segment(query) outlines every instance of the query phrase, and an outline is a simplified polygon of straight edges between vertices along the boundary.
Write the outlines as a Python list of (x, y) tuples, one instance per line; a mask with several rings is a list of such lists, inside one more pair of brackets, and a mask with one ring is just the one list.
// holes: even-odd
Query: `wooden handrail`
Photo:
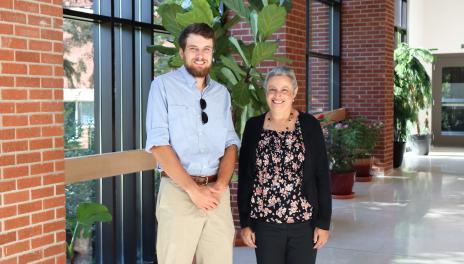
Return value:
[(107, 153), (96, 155), (67, 158), (65, 160), (65, 184), (97, 179), (119, 175), (155, 169), (156, 161), (152, 155), (142, 150), (131, 150), (129, 151)]

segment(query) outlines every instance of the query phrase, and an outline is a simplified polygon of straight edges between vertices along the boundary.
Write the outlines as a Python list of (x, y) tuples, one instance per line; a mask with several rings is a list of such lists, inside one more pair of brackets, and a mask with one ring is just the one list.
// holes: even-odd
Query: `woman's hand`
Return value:
[(313, 240), (315, 244), (313, 248), (318, 250), (324, 246), (327, 242), (329, 238), (329, 232), (328, 230), (324, 230), (317, 227), (316, 227), (314, 231), (314, 236)]
[(255, 241), (255, 234), (251, 229), (250, 227), (246, 227), (242, 229), (241, 230), (241, 235), (242, 239), (246, 246), (254, 248), (256, 248)]

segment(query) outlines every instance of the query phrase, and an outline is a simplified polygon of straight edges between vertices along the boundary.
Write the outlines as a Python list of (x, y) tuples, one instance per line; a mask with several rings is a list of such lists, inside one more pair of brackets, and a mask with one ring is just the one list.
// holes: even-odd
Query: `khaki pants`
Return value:
[(156, 215), (158, 222), (156, 251), (157, 250), (158, 263), (163, 264), (191, 264), (195, 254), (196, 264), (232, 264), (233, 241), (234, 235), (234, 228), (230, 204), (230, 190), (228, 189), (223, 195), (218, 207), (205, 213), (196, 207), (190, 199), (187, 193), (180, 188), (170, 179), (166, 177), (162, 177), (157, 202)]

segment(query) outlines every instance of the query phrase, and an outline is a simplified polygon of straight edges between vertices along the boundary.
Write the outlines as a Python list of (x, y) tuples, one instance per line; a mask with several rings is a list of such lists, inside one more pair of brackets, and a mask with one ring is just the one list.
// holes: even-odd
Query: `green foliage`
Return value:
[(285, 8), (279, 7), (275, 5), (268, 5), (263, 8), (259, 13), (258, 18), (258, 29), (260, 40), (266, 39), (270, 36), (276, 31), (284, 25), (285, 21), (286, 12)]
[(71, 259), (74, 255), (74, 245), (75, 239), (79, 237), (88, 238), (91, 233), (93, 225), (98, 222), (108, 222), (112, 221), (112, 217), (108, 210), (106, 206), (96, 203), (80, 203), (77, 208), (77, 216), (74, 222), (75, 223), (73, 228), (71, 241), (67, 246), (68, 255)]
[[(276, 1), (256, 0), (249, 1), (247, 5), (243, 0), (223, 0), (224, 5), (230, 10), (220, 14), (219, 9), (219, 0), (194, 0), (189, 8), (185, 9), (176, 3), (164, 4), (159, 7), (158, 12), (162, 18), (162, 25), (172, 34), (171, 47), (173, 43), (176, 48), (166, 48), (166, 43), (152, 46), (146, 49), (150, 52), (156, 51), (169, 57), (169, 66), (175, 68), (180, 67), (183, 63), (178, 54), (178, 48), (177, 39), (182, 29), (187, 25), (198, 22), (203, 22), (211, 25), (215, 32), (215, 39), (214, 62), (210, 73), (212, 78), (224, 84), (232, 94), (232, 101), (236, 131), (241, 135), (247, 118), (267, 111), (267, 106), (262, 85), (264, 78), (256, 69), (263, 61), (275, 61), (291, 63), (290, 59), (274, 56), (277, 50), (278, 42), (266, 40), (275, 32), (284, 25), (287, 13), (291, 7), (291, 0)], [(253, 35), (253, 42), (248, 44), (229, 35), (227, 30), (241, 20), (249, 24)], [(225, 23), (229, 11), (234, 11), (235, 15)], [(231, 55), (235, 52), (241, 59), (238, 63)]]
[(345, 120), (340, 122), (332, 124), (327, 127), (328, 132), (327, 133), (326, 144), (330, 167), (330, 170), (334, 172), (348, 172), (353, 170), (352, 167), (354, 161), (357, 157), (357, 149), (359, 142), (359, 132), (355, 127), (350, 125), (350, 120)]
[(382, 127), (383, 129), (383, 122), (371, 122), (363, 118), (355, 118), (351, 119), (346, 119), (345, 123), (356, 131), (356, 138), (357, 144), (356, 142), (355, 152), (356, 158), (367, 158), (371, 156), (374, 149), (376, 145), (379, 132)]
[(395, 51), (394, 56), (395, 67), (394, 72), (394, 133), (395, 141), (405, 141), (407, 136), (407, 121), (416, 123), (419, 135), (420, 133), (420, 125), (418, 121), (418, 112), (431, 104), (431, 81), (422, 63), (431, 63), (433, 60), (433, 56), (430, 50), (422, 48), (411, 48), (405, 43), (401, 43)]

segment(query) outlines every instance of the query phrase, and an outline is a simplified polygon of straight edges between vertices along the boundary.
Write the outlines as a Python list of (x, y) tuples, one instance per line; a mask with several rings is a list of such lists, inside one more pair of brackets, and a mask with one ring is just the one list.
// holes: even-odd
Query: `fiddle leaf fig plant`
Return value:
[[(226, 86), (231, 94), (236, 131), (241, 135), (246, 121), (251, 117), (267, 111), (264, 88), (262, 87), (264, 76), (258, 70), (259, 65), (265, 61), (274, 61), (286, 63), (292, 63), (288, 58), (275, 55), (279, 44), (278, 40), (270, 40), (271, 36), (285, 24), (286, 16), (292, 7), (291, 0), (249, 0), (247, 4), (241, 0), (192, 0), (188, 9), (173, 3), (162, 4), (158, 10), (164, 28), (171, 33), (171, 38), (163, 45), (154, 45), (147, 48), (148, 52), (158, 52), (169, 57), (169, 67), (176, 68), (182, 66), (183, 62), (179, 56), (177, 40), (182, 29), (193, 23), (205, 23), (211, 26), (215, 32), (215, 48), (213, 56), (214, 60), (210, 73), (211, 77)], [(228, 30), (240, 21), (248, 24), (251, 30), (253, 40), (250, 44), (229, 35)], [(221, 3), (225, 4), (225, 13)]]

